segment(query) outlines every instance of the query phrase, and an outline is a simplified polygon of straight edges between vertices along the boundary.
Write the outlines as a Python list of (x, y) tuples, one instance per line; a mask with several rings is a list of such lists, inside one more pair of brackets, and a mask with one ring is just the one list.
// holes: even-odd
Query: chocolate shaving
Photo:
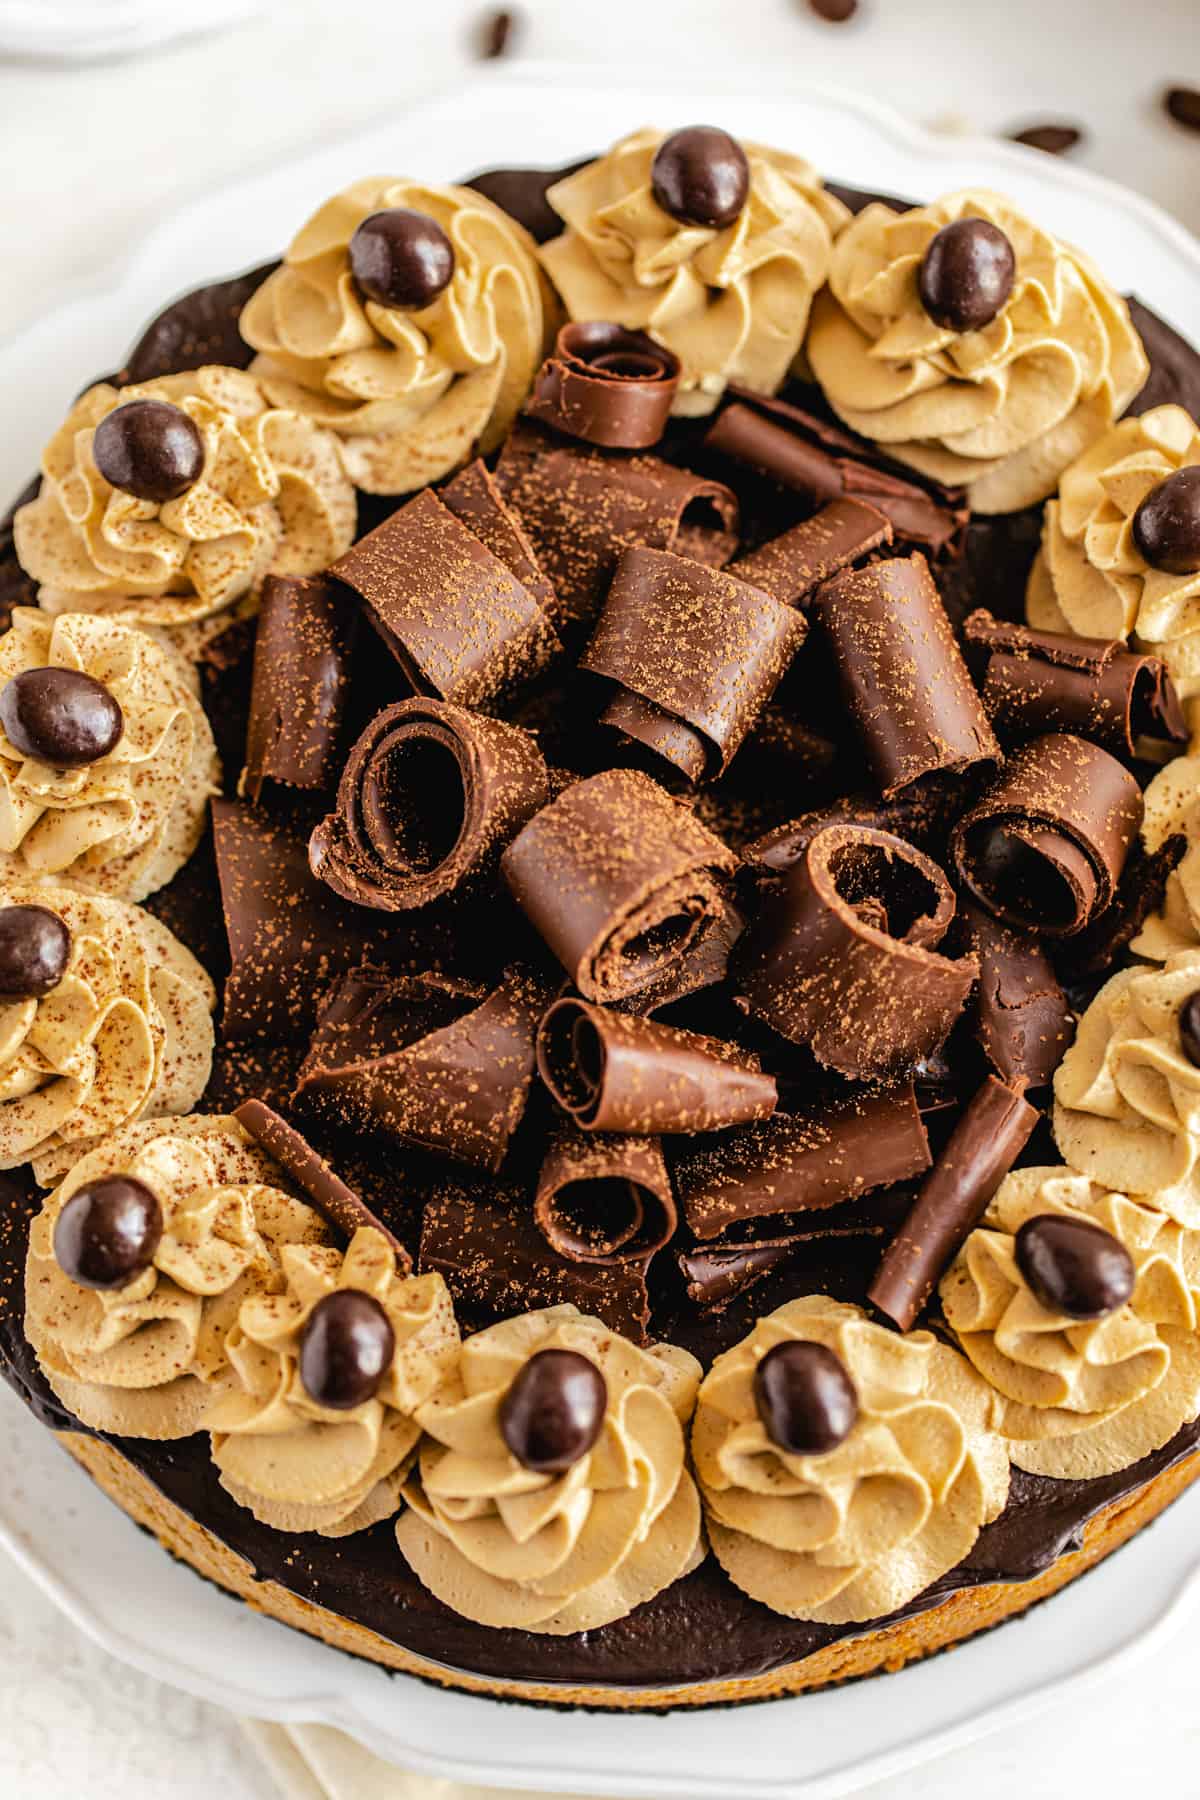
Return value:
[(868, 795), (845, 795), (822, 807), (789, 821), (741, 847), (741, 860), (758, 874), (783, 875), (799, 861), (816, 835), (830, 825), (855, 824), (895, 835), (925, 850), (940, 833), (955, 798), (935, 782), (908, 790), (891, 801), (880, 801)]
[(739, 578), (666, 551), (633, 548), (622, 553), (605, 605), (579, 667), (613, 682), (621, 690), (601, 714), (601, 722), (639, 739), (694, 781), (723, 773), (780, 680), (806, 632), (805, 622), (797, 612)]
[(788, 606), (801, 605), (817, 586), (876, 550), (893, 542), (892, 522), (874, 506), (846, 496), (830, 501), (811, 517), (735, 560), (728, 572), (760, 588)]
[(955, 930), (964, 947), (979, 963), (979, 982), (973, 1006), (975, 1034), (988, 1061), (1000, 1079), (1019, 1091), (1048, 1085), (1072, 1038), (1072, 1021), (1068, 1003), (1049, 960), (1036, 938), (1005, 924), (969, 901), (962, 901)]
[(348, 1241), (358, 1229), (368, 1227), (381, 1231), (393, 1248), (400, 1274), (410, 1274), (413, 1261), (404, 1245), (354, 1191), (343, 1182), (297, 1129), (259, 1099), (250, 1099), (238, 1107), (233, 1116), (309, 1198), (317, 1211)]
[(867, 1297), (904, 1332), (910, 1329), (940, 1277), (978, 1221), (1027, 1142), (1041, 1115), (1019, 1093), (989, 1075), (960, 1117), (905, 1222), (887, 1248)]
[(537, 1043), (538, 1072), (560, 1106), (588, 1131), (646, 1134), (682, 1134), (715, 1131), (767, 1117), (775, 1110), (777, 1090), (774, 1078), (762, 1072), (757, 1058), (728, 1042), (589, 1004), (575, 998), (564, 998), (551, 1007), (540, 1024)]
[(714, 1243), (676, 1253), (675, 1260), (685, 1283), (688, 1299), (695, 1305), (711, 1313), (718, 1313), (733, 1300), (785, 1263), (806, 1245), (881, 1237), (884, 1226), (866, 1224), (820, 1228), (741, 1243)]
[(724, 881), (737, 865), (734, 853), (649, 778), (635, 771), (611, 769), (569, 787), (530, 821), (504, 853), (500, 868), (516, 901), (586, 998), (602, 1002), (637, 993), (668, 975), (719, 918), (726, 904)]
[(1187, 853), (1189, 841), (1184, 833), (1173, 833), (1154, 852), (1146, 853), (1138, 841), (1133, 845), (1113, 901), (1092, 923), (1063, 943), (1059, 958), (1060, 966), (1068, 978), (1076, 981), (1108, 971), (1152, 915), (1163, 908), (1168, 878)]
[(737, 1221), (783, 1213), (809, 1213), (924, 1172), (930, 1165), (929, 1145), (911, 1084), (884, 1092), (860, 1089), (804, 1114), (778, 1115), (681, 1151), (673, 1165), (676, 1193), (690, 1229), (699, 1240), (716, 1237)]
[(1072, 732), (1092, 740), (1117, 755), (1134, 756), (1139, 736), (1186, 743), (1189, 734), (1182, 707), (1165, 664), (1158, 658), (1128, 651), (1120, 640), (1104, 640), (1038, 630), (997, 620), (981, 608), (967, 618), (962, 629), (969, 661), (974, 653), (982, 669), (982, 700), (997, 734), (1007, 742), (1052, 732)]
[(318, 790), (330, 785), (336, 776), (339, 737), (345, 711), (352, 653), (359, 616), (344, 589), (323, 576), (294, 577), (268, 576), (264, 583), (255, 642), (243, 792), (256, 804), (268, 779), (294, 788)]
[(745, 1007), (790, 1040), (808, 1045), (820, 1063), (856, 1080), (886, 1080), (905, 1075), (942, 1045), (965, 1003), (979, 970), (973, 958), (949, 959), (933, 952), (954, 917), (955, 896), (942, 870), (922, 852), (898, 837), (857, 824), (832, 825), (817, 833), (741, 941), (734, 964), (738, 990)]
[(554, 353), (542, 364), (526, 407), (527, 414), (566, 434), (606, 448), (643, 449), (655, 445), (664, 434), (682, 369), (675, 354), (644, 333), (601, 321), (571, 321), (559, 329)]
[(955, 826), (950, 848), (959, 879), (986, 908), (1003, 921), (1051, 936), (1066, 936), (1080, 930), (1110, 904), (1142, 819), (1142, 797), (1134, 777), (1106, 751), (1075, 735), (1058, 734), (1039, 737), (1016, 749), (998, 779)]
[(886, 799), (933, 771), (963, 771), (981, 762), (999, 759), (999, 750), (923, 556), (916, 554), (845, 571), (817, 590), (812, 607), (828, 635), (838, 667), (844, 701), (860, 733), (870, 765)]
[(534, 1202), (534, 1222), (553, 1249), (568, 1260), (611, 1264), (636, 1262), (642, 1265), (671, 1239), (677, 1226), (677, 1210), (660, 1145), (650, 1137), (591, 1135), (567, 1127), (553, 1136), (543, 1163)]
[(494, 871), (504, 848), (550, 798), (549, 776), (534, 738), (517, 727), (442, 701), (416, 698), (397, 703), (378, 714), (353, 747), (338, 787), (337, 808), (314, 829), (308, 848), (312, 871), (339, 895), (355, 904), (392, 912), (421, 907)]

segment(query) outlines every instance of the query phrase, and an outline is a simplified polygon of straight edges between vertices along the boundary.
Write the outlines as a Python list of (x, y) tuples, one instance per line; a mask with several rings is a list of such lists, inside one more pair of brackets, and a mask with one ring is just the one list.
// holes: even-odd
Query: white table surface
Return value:
[[(17, 327), (65, 283), (99, 283), (107, 265), (136, 253), (140, 233), (181, 196), (215, 187), (226, 176), (348, 131), (427, 87), (448, 84), (475, 55), (481, 6), (469, 0), (285, 0), (239, 28), (129, 61), (79, 66), (0, 62), (0, 138), (6, 149), (0, 192), (0, 335)], [(1077, 160), (1141, 189), (1200, 232), (1200, 138), (1170, 125), (1157, 101), (1166, 81), (1200, 83), (1200, 14), (1187, 0), (863, 0), (851, 26), (823, 25), (800, 0), (522, 0), (512, 53), (612, 67), (659, 58), (730, 73), (732, 63), (865, 89), (939, 129), (998, 131), (1051, 120), (1081, 124), (1089, 134)], [(80, 1638), (16, 1568), (0, 1568), (0, 1797), (10, 1800), (272, 1800), (273, 1788), (231, 1718), (125, 1669)], [(1165, 1655), (1022, 1730), (1019, 1741), (992, 1739), (904, 1777), (905, 1800), (1009, 1800), (1013, 1798), (1200, 1792), (1200, 1644), (1178, 1637)], [(296, 221), (264, 221), (263, 254), (278, 248)], [(1007, 1628), (1015, 1655), (1038, 1613)], [(613, 117), (613, 134), (644, 121)], [(746, 1714), (748, 1749), (752, 1755), (753, 1713)], [(820, 162), (819, 144), (799, 148)]]

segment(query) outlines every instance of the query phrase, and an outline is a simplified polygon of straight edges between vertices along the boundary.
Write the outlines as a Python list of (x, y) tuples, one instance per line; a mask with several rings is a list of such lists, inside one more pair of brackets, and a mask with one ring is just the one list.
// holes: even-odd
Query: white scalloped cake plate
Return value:
[[(611, 1795), (826, 1800), (1015, 1722), (1130, 1661), (1151, 1654), (1192, 1612), (1200, 1581), (1195, 1542), (1197, 1503), (1188, 1496), (1101, 1569), (1020, 1621), (918, 1667), (842, 1689), (743, 1709), (652, 1716), (535, 1710), (441, 1690), (346, 1657), (241, 1606), (172, 1560), (109, 1503), (6, 1389), (0, 1395), (0, 1541), (81, 1629), (131, 1665), (244, 1714), (338, 1726), (395, 1763), (444, 1777), (493, 1785)], [(1005, 189), (1051, 228), (1089, 250), (1120, 289), (1133, 289), (1178, 326), (1200, 317), (1200, 243), (1135, 194), (1041, 155), (987, 139), (939, 139), (852, 94), (797, 89), (753, 94), (690, 82), (597, 89), (583, 72), (519, 64), (486, 74), (298, 161), (257, 173), (176, 213), (91, 291), (71, 295), (0, 349), (7, 426), (0, 452), (0, 498), (18, 491), (69, 400), (96, 372), (116, 366), (146, 319), (187, 287), (265, 261), (320, 199), (356, 176), (389, 169), (437, 180), (500, 164), (562, 164), (649, 120), (671, 127), (701, 117), (809, 156), (834, 179), (921, 197), (977, 183)]]

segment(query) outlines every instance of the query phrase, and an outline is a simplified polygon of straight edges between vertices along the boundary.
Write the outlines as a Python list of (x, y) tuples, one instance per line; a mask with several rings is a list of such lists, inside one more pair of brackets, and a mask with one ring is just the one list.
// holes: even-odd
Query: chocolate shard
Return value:
[(556, 1101), (586, 1131), (659, 1135), (716, 1131), (770, 1116), (778, 1100), (775, 1078), (762, 1072), (758, 1058), (731, 1043), (566, 997), (554, 1003), (541, 1022), (537, 1043), (538, 1071)]
[(299, 1131), (260, 1099), (250, 1099), (239, 1106), (233, 1114), (246, 1132), (260, 1144), (342, 1237), (348, 1240), (362, 1227), (372, 1227), (385, 1235), (395, 1252), (399, 1272), (409, 1274), (413, 1265), (408, 1251), (390, 1229), (334, 1171)]
[(1173, 833), (1155, 851), (1147, 853), (1138, 842), (1133, 845), (1113, 901), (1091, 924), (1062, 943), (1059, 956), (1060, 966), (1068, 980), (1078, 981), (1107, 971), (1140, 932), (1150, 916), (1163, 908), (1168, 878), (1187, 853), (1188, 839), (1184, 833)]
[(974, 1033), (985, 1056), (999, 1078), (1018, 1091), (1047, 1086), (1073, 1037), (1071, 1011), (1051, 963), (1036, 937), (1005, 924), (971, 901), (962, 901), (954, 930), (964, 949), (979, 962), (979, 981), (972, 1006)]
[(961, 772), (982, 762), (998, 760), (999, 749), (923, 556), (916, 554), (845, 571), (817, 590), (811, 605), (829, 637), (838, 668), (844, 701), (861, 736), (869, 764), (886, 799), (918, 780), (937, 771)]
[(358, 905), (391, 912), (418, 908), (494, 872), (503, 849), (550, 798), (549, 776), (534, 738), (520, 728), (444, 701), (415, 698), (387, 707), (373, 719), (352, 749), (338, 786), (337, 809), (314, 828), (308, 848), (312, 872), (343, 898)]
[(1016, 750), (997, 779), (954, 828), (950, 847), (959, 880), (985, 908), (1007, 923), (1059, 938), (1079, 931), (1109, 906), (1143, 817), (1142, 795), (1132, 775), (1102, 748), (1070, 733), (1037, 737)]
[(346, 591), (324, 576), (268, 576), (264, 583), (254, 648), (252, 688), (241, 791), (256, 804), (268, 780), (295, 788), (317, 790), (330, 786), (336, 777), (340, 733), (344, 716), (359, 614)]
[(632, 546), (671, 550), (719, 568), (737, 548), (738, 505), (730, 489), (643, 452), (609, 451), (560, 437), (531, 420), (521, 420), (505, 444), (495, 474), (505, 500), (517, 512), (554, 587), (556, 601), (553, 622), (564, 633), (576, 635), (596, 614), (621, 551)]
[(655, 445), (664, 433), (680, 379), (681, 365), (674, 353), (644, 333), (603, 321), (570, 321), (559, 330), (553, 354), (541, 366), (525, 410), (528, 415), (568, 435), (605, 448), (642, 449)]
[(498, 1171), (525, 1109), (535, 1066), (534, 1041), (538, 1022), (553, 994), (541, 976), (514, 966), (493, 991), (438, 975), (400, 976), (366, 964), (345, 976), (321, 1016), (299, 1075), (295, 1101), (335, 1125), (347, 1124), (446, 1155), (491, 1173)]
[(1005, 1175), (1013, 1166), (1041, 1116), (1021, 1094), (989, 1075), (960, 1117), (946, 1145), (922, 1187), (913, 1209), (887, 1248), (867, 1295), (874, 1305), (904, 1331), (910, 1329), (940, 1277), (982, 1215)]
[(602, 613), (579, 667), (613, 682), (619, 691), (601, 715), (600, 722), (641, 740), (693, 781), (723, 774), (804, 638), (806, 626), (802, 615), (740, 578), (666, 551), (631, 548), (621, 555)]
[(534, 1203), (534, 1222), (552, 1249), (567, 1260), (613, 1264), (635, 1262), (643, 1265), (675, 1235), (678, 1212), (660, 1145), (651, 1137), (585, 1133), (568, 1126), (552, 1135), (540, 1173)]
[[(353, 545), (328, 571), (361, 595), (370, 620), (390, 648), (414, 694), (428, 694), (493, 711), (542, 672), (562, 648), (542, 603), (551, 597), (518, 522), (512, 518), (486, 472), (477, 469), (455, 498), (426, 488)], [(517, 546), (510, 558), (496, 552), (507, 545)], [(485, 513), (486, 526), (471, 508)]]
[(425, 1211), (417, 1265), (422, 1273), (441, 1273), (459, 1310), (473, 1326), (555, 1305), (574, 1304), (581, 1312), (601, 1318), (611, 1329), (641, 1344), (647, 1341), (650, 1311), (644, 1262), (606, 1263), (572, 1261), (555, 1253), (538, 1229), (529, 1207), (501, 1206), (448, 1192), (428, 1202)]
[(738, 1221), (774, 1214), (807, 1214), (924, 1172), (930, 1165), (929, 1145), (911, 1083), (891, 1090), (857, 1089), (806, 1114), (782, 1114), (684, 1149), (672, 1162), (676, 1193), (690, 1229), (699, 1240), (714, 1238)]
[(915, 846), (885, 832), (849, 823), (828, 826), (814, 836), (739, 944), (733, 968), (738, 993), (748, 1010), (793, 1042), (807, 1044), (820, 1063), (859, 1080), (892, 1080), (908, 1074), (945, 1041), (978, 976), (978, 965), (971, 956), (952, 960), (933, 951), (954, 918), (954, 893), (943, 871)]
[(892, 522), (876, 507), (848, 496), (829, 501), (814, 515), (735, 560), (728, 572), (768, 592), (785, 605), (800, 606), (819, 585), (876, 550), (893, 542)]
[(1093, 741), (1116, 755), (1134, 756), (1138, 738), (1147, 737), (1185, 744), (1189, 733), (1180, 700), (1164, 663), (1159, 658), (1128, 651), (1120, 640), (1095, 639), (1038, 630), (997, 620), (987, 610), (977, 609), (962, 626), (968, 656), (979, 663), (983, 704), (999, 737), (1006, 742), (1054, 732), (1070, 732)]
[(956, 802), (956, 794), (942, 784), (928, 783), (913, 788), (887, 802), (862, 793), (841, 796), (825, 807), (815, 809), (781, 825), (741, 847), (741, 859), (753, 872), (771, 876), (784, 874), (800, 861), (816, 834), (832, 825), (853, 824), (888, 833), (926, 850), (939, 837)]
[(570, 786), (530, 821), (502, 855), (501, 870), (512, 895), (585, 998), (601, 1002), (618, 1000), (666, 979), (722, 915), (726, 906), (726, 881), (737, 865), (734, 853), (651, 779), (635, 771), (611, 769)]

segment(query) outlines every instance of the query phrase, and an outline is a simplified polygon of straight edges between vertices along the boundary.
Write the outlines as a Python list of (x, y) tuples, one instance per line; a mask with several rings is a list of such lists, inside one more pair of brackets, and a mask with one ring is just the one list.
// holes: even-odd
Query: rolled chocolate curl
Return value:
[(893, 540), (891, 521), (874, 506), (851, 498), (836, 498), (812, 516), (731, 563), (729, 572), (767, 592), (783, 604), (799, 607), (821, 583)]
[(726, 980), (730, 955), (745, 927), (746, 919), (730, 899), (722, 912), (694, 942), (681, 958), (674, 962), (648, 985), (619, 1003), (621, 1010), (632, 1015), (649, 1016), (694, 994)]
[(953, 890), (941, 869), (916, 847), (888, 833), (853, 824), (829, 826), (815, 835), (738, 945), (734, 971), (739, 996), (750, 1011), (793, 1042), (807, 1044), (820, 1063), (856, 1080), (889, 1080), (908, 1074), (945, 1041), (978, 976), (978, 964), (967, 956), (954, 961), (935, 952), (956, 911)]
[(806, 1114), (779, 1115), (684, 1150), (672, 1160), (675, 1189), (689, 1228), (699, 1240), (717, 1237), (737, 1221), (778, 1214), (808, 1214), (924, 1172), (930, 1165), (929, 1145), (911, 1084), (885, 1091), (860, 1089)]
[(770, 1116), (778, 1100), (775, 1078), (763, 1073), (756, 1057), (725, 1041), (567, 998), (557, 1001), (542, 1019), (537, 1038), (538, 1073), (559, 1105), (586, 1131), (660, 1135), (716, 1131)]
[(549, 776), (534, 737), (519, 728), (443, 701), (415, 698), (392, 705), (377, 715), (352, 748), (337, 790), (337, 809), (316, 826), (308, 843), (311, 871), (343, 898), (357, 905), (392, 912), (419, 908), (494, 871), (504, 848), (550, 798)]
[(885, 798), (891, 798), (912, 783), (936, 771), (961, 772), (981, 762), (998, 760), (999, 749), (923, 556), (916, 554), (845, 571), (816, 591), (811, 606), (827, 632), (838, 667), (844, 701), (861, 736), (866, 756)]
[(350, 665), (360, 614), (343, 589), (324, 576), (268, 576), (264, 582), (255, 640), (251, 697), (242, 791), (256, 804), (267, 780), (302, 789), (318, 790), (332, 785), (337, 773), (339, 741), (350, 677)]
[(575, 638), (597, 612), (621, 551), (632, 546), (672, 550), (719, 568), (737, 548), (738, 504), (729, 488), (641, 452), (608, 451), (577, 441), (567, 442), (530, 420), (521, 420), (509, 437), (496, 468), (496, 482), (509, 505), (516, 511), (555, 590), (554, 624)]
[(904, 1332), (910, 1329), (944, 1270), (979, 1221), (1003, 1179), (1015, 1163), (1041, 1115), (1021, 1095), (990, 1075), (964, 1110), (903, 1225), (887, 1247), (867, 1297)]
[(1079, 931), (1109, 906), (1143, 817), (1142, 795), (1132, 775), (1102, 748), (1074, 735), (1055, 734), (1039, 737), (1019, 747), (983, 798), (960, 819), (951, 837), (950, 850), (960, 882), (999, 920), (1045, 935), (1063, 937)]
[[(360, 594), (372, 623), (392, 651), (413, 691), (492, 710), (542, 672), (561, 649), (555, 632), (542, 604), (550, 590), (542, 584), (527, 585), (534, 561), (528, 550), (515, 558), (517, 570), (492, 545), (504, 542), (527, 543), (486, 472), (476, 474), (466, 502), (425, 489), (356, 543), (328, 572)], [(487, 533), (468, 509), (472, 500), (489, 513)]]
[(1164, 663), (1159, 658), (1130, 652), (1122, 642), (1041, 631), (995, 619), (981, 608), (970, 615), (962, 627), (969, 657), (973, 652), (982, 670), (982, 700), (996, 731), (1004, 741), (1019, 741), (1047, 733), (1068, 732), (1088, 739), (1119, 756), (1134, 756), (1139, 737), (1185, 743), (1189, 733), (1180, 700)]
[(861, 825), (900, 837), (924, 850), (937, 839), (955, 802), (955, 796), (932, 782), (885, 802), (864, 794), (842, 795), (827, 806), (816, 809), (784, 823), (741, 847), (741, 861), (755, 872), (770, 876), (782, 875), (800, 861), (814, 837), (828, 826), (846, 824)]
[(566, 434), (605, 448), (644, 449), (656, 444), (664, 434), (682, 369), (675, 354), (646, 334), (603, 321), (571, 321), (558, 331), (554, 353), (541, 365), (525, 413)]
[(613, 682), (620, 690), (601, 715), (601, 722), (641, 740), (694, 781), (723, 773), (802, 642), (807, 627), (800, 614), (736, 577), (666, 551), (632, 548), (621, 554), (605, 605), (579, 667)]
[(1019, 1091), (1047, 1086), (1072, 1037), (1070, 1008), (1049, 960), (1037, 939), (1005, 924), (971, 902), (961, 902), (955, 932), (979, 966), (979, 980), (972, 1006), (974, 1031), (983, 1053), (1000, 1079)]
[(524, 1112), (535, 1067), (536, 1026), (552, 995), (546, 983), (526, 970), (512, 968), (493, 991), (435, 975), (400, 977), (365, 965), (344, 978), (321, 1017), (300, 1072), (295, 1101), (334, 1122), (368, 1129), (495, 1173)]
[(684, 1281), (688, 1298), (693, 1304), (709, 1312), (720, 1312), (733, 1300), (786, 1263), (807, 1246), (849, 1240), (863, 1241), (885, 1235), (881, 1224), (865, 1224), (814, 1229), (738, 1243), (712, 1243), (676, 1253), (675, 1260)]
[(241, 1126), (267, 1152), (312, 1203), (314, 1207), (347, 1242), (359, 1228), (370, 1227), (382, 1232), (392, 1246), (400, 1273), (411, 1273), (412, 1263), (408, 1250), (370, 1207), (333, 1170), (300, 1132), (260, 1099), (250, 1099), (238, 1107), (233, 1115)]
[(543, 1163), (534, 1200), (534, 1223), (552, 1248), (567, 1260), (602, 1263), (645, 1262), (671, 1239), (677, 1226), (677, 1209), (661, 1148), (652, 1138), (632, 1136), (591, 1135), (568, 1128), (553, 1136)]
[(726, 905), (726, 882), (738, 859), (718, 838), (646, 776), (635, 771), (611, 769), (570, 786), (526, 825), (503, 854), (500, 868), (513, 897), (587, 1000), (616, 1001), (666, 979), (720, 918)]

